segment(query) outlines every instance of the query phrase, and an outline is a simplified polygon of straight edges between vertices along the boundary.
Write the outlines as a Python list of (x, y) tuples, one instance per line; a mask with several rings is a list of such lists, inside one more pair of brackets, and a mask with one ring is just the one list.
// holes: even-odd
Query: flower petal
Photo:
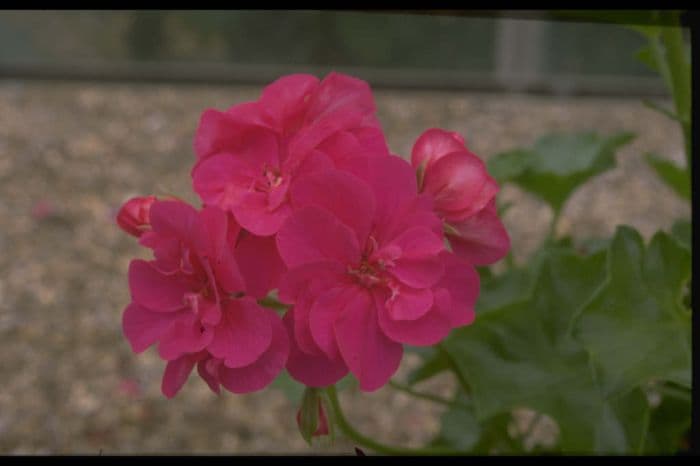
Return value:
[(507, 254), (511, 247), (510, 238), (497, 214), (494, 199), (487, 206), (475, 215), (458, 223), (450, 224), (453, 228), (459, 232), (459, 236), (453, 235), (447, 235), (453, 251), (457, 256), (475, 265), (489, 265), (501, 259)]
[(135, 353), (141, 353), (161, 338), (165, 333), (174, 320), (178, 317), (179, 313), (164, 313), (151, 311), (135, 303), (131, 303), (123, 312), (122, 321), (122, 326), (123, 332)]
[(378, 310), (372, 298), (365, 295), (360, 296), (367, 296), (365, 300), (345, 309), (335, 322), (335, 333), (339, 349), (343, 359), (351, 371), (359, 379), (361, 391), (374, 391), (386, 384), (399, 367), (403, 351), (402, 345), (387, 338), (378, 326), (377, 315)]
[(219, 372), (221, 384), (232, 393), (247, 393), (262, 389), (271, 383), (285, 366), (290, 350), (289, 338), (281, 320), (274, 311), (262, 308), (263, 312), (271, 329), (271, 342), (265, 352), (252, 363), (246, 366), (233, 368), (222, 365)]
[[(445, 274), (436, 287), (435, 298), (438, 311), (448, 319), (453, 327), (471, 324), (475, 317), (474, 307), (479, 294), (480, 278), (473, 266), (451, 253), (445, 252), (441, 255), (445, 265)], [(445, 289), (449, 294), (450, 300), (440, 298)]]
[(279, 231), (276, 238), (279, 252), (287, 267), (291, 268), (307, 263), (325, 260), (334, 260), (344, 263), (351, 263), (357, 261), (360, 256), (358, 241), (354, 232), (339, 219), (327, 211), (314, 206), (307, 206), (298, 210), (290, 217)]
[(442, 262), (436, 255), (435, 257), (420, 259), (397, 259), (394, 266), (389, 269), (389, 273), (407, 286), (415, 288), (426, 288), (434, 285), (442, 276), (444, 272), (444, 267)]
[(367, 293), (364, 289), (353, 286), (348, 287), (339, 287), (328, 290), (320, 294), (313, 304), (308, 315), (308, 319), (312, 337), (318, 346), (326, 355), (330, 359), (338, 359), (339, 352), (334, 331), (334, 323), (339, 314), (345, 309), (349, 309), (348, 312), (353, 312), (352, 309), (356, 306), (361, 306), (367, 302)]
[(197, 364), (197, 369), (198, 373), (214, 393), (220, 394), (219, 370), (221, 366), (221, 360), (211, 357), (199, 360)]
[[(476, 156), (468, 152), (458, 152), (446, 155), (435, 162), (425, 171), (423, 187), (423, 191), (433, 196), (436, 208), (440, 213), (453, 219), (462, 219), (472, 215), (483, 208), (497, 193), (499, 189), (495, 180), (488, 174), (484, 162)], [(456, 217), (457, 213), (462, 217)]]
[(184, 298), (185, 293), (192, 291), (188, 281), (178, 275), (166, 275), (154, 268), (152, 264), (140, 259), (135, 259), (130, 262), (128, 275), (131, 294), (133, 301), (140, 305), (153, 311), (166, 312), (176, 311), (185, 307)]
[(300, 208), (306, 206), (315, 206), (326, 210), (331, 213), (354, 231), (359, 243), (363, 244), (369, 234), (374, 218), (375, 200), (372, 192), (368, 185), (358, 178), (344, 171), (332, 169), (326, 171), (309, 174), (298, 178), (292, 187), (291, 194), (292, 203), (295, 208)]
[(347, 367), (341, 357), (334, 360), (329, 359), (321, 352), (311, 354), (301, 351), (297, 345), (294, 335), (294, 313), (296, 309), (292, 308), (285, 315), (283, 319), (284, 324), (290, 337), (290, 350), (289, 357), (287, 361), (286, 368), (292, 378), (310, 387), (323, 387), (331, 385), (335, 383), (344, 377), (348, 371)]
[(212, 341), (213, 333), (211, 329), (207, 327), (203, 327), (198, 318), (195, 314), (183, 312), (169, 327), (165, 334), (161, 337), (158, 352), (160, 357), (167, 360), (174, 360), (187, 353), (195, 353), (204, 349)]
[(248, 192), (257, 174), (256, 167), (250, 167), (230, 153), (220, 153), (210, 157), (196, 165), (192, 170), (193, 189), (206, 204), (215, 205), (225, 211), (230, 212), (240, 201), (243, 196)]
[(240, 225), (255, 235), (264, 236), (270, 236), (276, 234), (291, 213), (291, 209), (287, 203), (282, 204), (274, 210), (270, 210), (269, 201), (267, 194), (260, 192), (248, 192), (240, 198), (239, 203), (232, 207), (234, 216)]
[(258, 299), (265, 297), (270, 290), (277, 288), (281, 275), (285, 272), (286, 268), (277, 250), (277, 245), (274, 237), (263, 237), (247, 234), (241, 238), (236, 246), (234, 253), (236, 261), (244, 279), (247, 294)]
[(266, 309), (258, 305), (255, 300), (249, 297), (245, 297), (240, 299), (227, 301), (223, 304), (223, 312), (221, 320), (214, 330), (214, 336), (207, 348), (212, 355), (224, 360), (224, 365), (231, 368), (237, 368), (246, 366), (257, 360), (270, 346), (272, 337), (272, 330)]
[(448, 335), (452, 327), (448, 319), (434, 308), (422, 316), (414, 320), (394, 320), (389, 313), (385, 312), (379, 314), (379, 323), (382, 330), (390, 339), (403, 344), (407, 344), (415, 346), (431, 346), (438, 343)]
[(449, 153), (463, 151), (466, 149), (463, 138), (459, 133), (451, 132), (437, 128), (432, 128), (423, 132), (414, 144), (411, 156), (411, 164), (416, 169), (424, 163), (426, 167)]
[(190, 237), (192, 227), (196, 221), (197, 217), (197, 211), (191, 206), (181, 201), (157, 201), (152, 204), (149, 213), (152, 230), (159, 234), (173, 236), (181, 240)]
[[(397, 320), (415, 320), (426, 314), (433, 305), (433, 294), (430, 289), (415, 289), (405, 286), (401, 286), (395, 296), (387, 300), (385, 306), (392, 319)], [(379, 308), (380, 315), (384, 311), (384, 308)]]
[(163, 375), (161, 389), (163, 394), (168, 398), (173, 398), (186, 382), (193, 368), (200, 356), (198, 355), (185, 355), (177, 359), (168, 362)]

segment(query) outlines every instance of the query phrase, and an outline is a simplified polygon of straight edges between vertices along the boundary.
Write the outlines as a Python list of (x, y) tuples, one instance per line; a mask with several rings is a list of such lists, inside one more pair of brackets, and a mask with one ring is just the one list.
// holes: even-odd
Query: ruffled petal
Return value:
[(199, 320), (198, 316), (192, 313), (182, 313), (169, 327), (165, 334), (161, 338), (158, 348), (158, 352), (160, 357), (167, 360), (174, 360), (185, 354), (192, 353), (196, 353), (202, 350), (212, 341), (213, 333), (210, 328), (203, 327)]
[[(415, 320), (426, 314), (433, 305), (433, 294), (430, 289), (415, 289), (403, 286), (399, 288), (395, 295), (387, 300), (385, 306), (392, 319), (397, 320)], [(380, 308), (380, 315), (384, 310)]]
[(166, 367), (163, 375), (161, 389), (163, 394), (168, 398), (173, 398), (179, 391), (188, 379), (190, 374), (200, 355), (185, 355), (175, 360), (169, 361)]
[(268, 315), (268, 310), (258, 305), (255, 300), (249, 297), (245, 297), (241, 299), (226, 301), (223, 306), (223, 311), (221, 320), (214, 330), (214, 336), (207, 348), (212, 355), (223, 360), (225, 366), (232, 368), (244, 367), (256, 361), (268, 348), (271, 344), (273, 330)]
[[(445, 252), (441, 255), (445, 265), (445, 273), (442, 279), (435, 288), (437, 310), (449, 320), (451, 325), (455, 327), (472, 324), (475, 317), (474, 307), (479, 294), (480, 278), (473, 266), (451, 253)], [(445, 289), (449, 294), (449, 299), (443, 299), (444, 293)]]
[(131, 294), (133, 301), (140, 305), (153, 311), (168, 312), (176, 311), (185, 307), (184, 295), (192, 290), (188, 281), (178, 275), (166, 275), (157, 270), (152, 264), (140, 259), (135, 259), (130, 262), (128, 275)]
[(450, 234), (448, 236), (453, 252), (461, 258), (475, 265), (489, 265), (503, 258), (510, 251), (511, 244), (509, 235), (498, 216), (494, 199), (487, 206), (475, 215), (461, 222), (450, 225), (459, 232), (459, 236)]
[(220, 382), (225, 388), (234, 393), (246, 393), (256, 391), (264, 388), (271, 383), (285, 366), (288, 358), (290, 349), (289, 338), (281, 320), (273, 310), (263, 308), (262, 310), (267, 318), (272, 333), (271, 342), (266, 351), (253, 362), (246, 366), (233, 368), (222, 365), (219, 370)]
[(270, 290), (277, 288), (281, 275), (285, 272), (286, 268), (277, 250), (277, 245), (274, 237), (263, 237), (247, 234), (241, 238), (237, 245), (234, 253), (236, 261), (239, 266), (245, 282), (245, 289), (248, 295), (260, 299), (266, 296)]
[(398, 369), (403, 351), (402, 345), (393, 341), (386, 337), (379, 327), (376, 313), (382, 309), (377, 309), (373, 299), (367, 295), (366, 300), (346, 309), (335, 321), (335, 333), (339, 349), (343, 359), (351, 371), (359, 381), (361, 391), (374, 391), (386, 384), (390, 378)]
[(247, 230), (256, 235), (263, 236), (271, 236), (278, 232), (283, 223), (287, 220), (292, 211), (287, 202), (272, 210), (271, 211), (268, 201), (268, 194), (260, 192), (249, 192), (242, 196), (239, 203), (233, 207), (233, 213), (238, 223)]
[(122, 326), (123, 332), (130, 344), (132, 349), (136, 353), (141, 353), (153, 344), (157, 342), (166, 332), (174, 320), (178, 317), (179, 313), (171, 313), (153, 312), (135, 303), (131, 303), (123, 312), (122, 321)]
[(294, 314), (297, 308), (292, 308), (285, 315), (283, 319), (284, 324), (290, 337), (290, 350), (289, 357), (287, 361), (286, 368), (292, 378), (310, 387), (323, 387), (331, 385), (342, 379), (348, 373), (348, 369), (341, 357), (333, 360), (326, 357), (324, 353), (320, 351), (316, 353), (306, 353), (299, 348), (294, 337), (294, 323), (295, 319)]
[(463, 151), (466, 149), (463, 137), (456, 132), (452, 132), (437, 128), (432, 128), (423, 132), (416, 141), (412, 149), (411, 160), (411, 164), (416, 169), (422, 165), (426, 167), (449, 153)]
[(326, 260), (334, 260), (344, 263), (352, 263), (357, 261), (360, 256), (359, 244), (354, 232), (339, 219), (327, 211), (314, 206), (307, 206), (298, 210), (290, 217), (279, 231), (276, 238), (279, 252), (287, 267), (291, 268), (308, 263)]
[(315, 206), (326, 210), (340, 220), (354, 231), (359, 243), (363, 244), (368, 236), (374, 219), (375, 201), (374, 196), (369, 186), (358, 178), (348, 173), (338, 170), (333, 169), (323, 172), (318, 172), (300, 177), (295, 182), (290, 193), (293, 205), (296, 209), (306, 206)]

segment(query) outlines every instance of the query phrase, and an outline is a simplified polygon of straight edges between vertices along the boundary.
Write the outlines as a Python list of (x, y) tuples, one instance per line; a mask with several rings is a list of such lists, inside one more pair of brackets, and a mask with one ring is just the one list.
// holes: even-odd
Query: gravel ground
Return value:
[[(99, 453), (330, 453), (353, 454), (352, 444), (339, 438), (334, 445), (307, 446), (296, 431), (295, 408), (279, 390), (269, 389), (256, 394), (215, 396), (194, 376), (174, 400), (166, 400), (159, 391), (163, 365), (153, 350), (134, 357), (120, 331), (121, 311), (129, 301), (126, 274), (129, 259), (147, 256), (134, 240), (116, 228), (112, 219), (119, 204), (132, 195), (173, 193), (192, 201), (189, 172), (193, 160), (192, 139), (201, 111), (208, 107), (225, 108), (239, 101), (256, 99), (261, 87), (141, 85), (0, 81), (0, 374), (0, 454)], [(640, 159), (643, 152), (653, 151), (678, 161), (683, 160), (681, 135), (674, 123), (644, 107), (639, 101), (626, 99), (555, 98), (514, 95), (376, 90), (378, 110), (392, 150), (407, 156), (416, 137), (427, 127), (441, 127), (462, 132), (473, 151), (485, 158), (515, 146), (532, 144), (542, 133), (553, 130), (635, 131), (639, 138), (618, 153), (618, 167), (580, 189), (565, 208), (558, 232), (581, 237), (611, 234), (617, 224), (632, 224), (648, 238), (658, 228), (668, 228), (677, 217), (690, 215), (690, 208), (657, 179)], [(417, 447), (438, 431), (440, 408), (385, 388), (369, 395), (347, 390), (341, 397), (351, 420), (365, 433), (382, 441)], [(516, 203), (503, 219), (513, 238), (516, 259), (523, 260), (542, 238), (551, 214), (540, 202), (515, 188), (505, 187), (500, 195)], [(452, 380), (441, 378), (423, 384), (426, 390), (450, 391)], [(403, 374), (415, 361), (407, 356), (400, 370)]]

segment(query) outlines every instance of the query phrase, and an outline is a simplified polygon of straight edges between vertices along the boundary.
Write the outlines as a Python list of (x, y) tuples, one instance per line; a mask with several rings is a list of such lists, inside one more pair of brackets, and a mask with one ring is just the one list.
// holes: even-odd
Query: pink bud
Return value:
[(120, 209), (117, 215), (117, 223), (124, 231), (133, 236), (140, 237), (145, 231), (150, 230), (149, 210), (151, 206), (156, 200), (156, 196), (147, 196), (145, 197), (134, 197), (127, 201)]
[[(329, 434), (329, 428), (327, 419), (320, 397), (317, 402), (318, 402), (318, 422), (317, 429), (313, 432), (312, 437), (317, 437), (324, 436)], [(302, 428), (301, 419), (301, 408), (297, 411), (296, 420), (298, 425), (301, 431)]]

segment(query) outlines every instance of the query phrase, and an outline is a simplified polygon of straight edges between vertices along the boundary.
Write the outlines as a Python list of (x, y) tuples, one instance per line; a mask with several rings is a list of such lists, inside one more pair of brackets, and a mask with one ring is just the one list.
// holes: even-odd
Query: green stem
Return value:
[(418, 391), (406, 385), (390, 380), (389, 385), (396, 390), (404, 392), (412, 396), (448, 406), (459, 406), (466, 409), (471, 409), (471, 406), (465, 403), (456, 401), (452, 401), (439, 396)]
[(345, 417), (342, 411), (337, 395), (335, 386), (331, 384), (326, 390), (333, 414), (334, 420), (337, 426), (347, 438), (360, 445), (373, 450), (378, 453), (390, 455), (453, 455), (461, 453), (454, 450), (434, 447), (413, 449), (386, 445), (364, 435), (354, 429)]
[(561, 209), (555, 209), (553, 212), (553, 217), (549, 229), (546, 241), (548, 243), (552, 243), (555, 239), (556, 231), (556, 227), (560, 218), (561, 213)]

